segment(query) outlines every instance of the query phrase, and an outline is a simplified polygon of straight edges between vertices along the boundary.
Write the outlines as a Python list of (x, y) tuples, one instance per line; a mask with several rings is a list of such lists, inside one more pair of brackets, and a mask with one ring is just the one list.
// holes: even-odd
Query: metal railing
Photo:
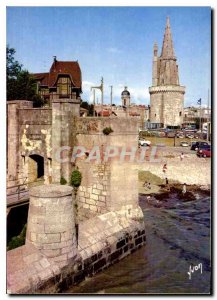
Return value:
[(42, 185), (44, 184), (44, 180), (42, 179), (36, 181), (28, 182), (24, 182), (28, 179), (26, 177), (24, 181), (22, 184), (15, 185), (8, 187), (7, 188), (7, 206), (14, 205), (12, 204), (18, 203), (22, 200), (23, 201), (27, 201), (29, 196), (28, 197), (29, 188), (38, 185)]

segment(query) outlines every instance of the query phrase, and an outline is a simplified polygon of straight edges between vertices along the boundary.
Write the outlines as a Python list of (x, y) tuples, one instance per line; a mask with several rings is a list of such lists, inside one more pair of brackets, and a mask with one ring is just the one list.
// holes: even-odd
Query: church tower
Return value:
[(153, 53), (152, 78), (152, 85), (149, 89), (150, 97), (150, 104), (151, 108), (150, 113), (150, 119), (151, 123), (157, 123), (163, 127), (172, 126), (180, 126), (183, 122), (183, 113), (184, 99), (185, 87), (179, 84), (179, 75), (177, 61), (173, 45), (170, 23), (169, 17), (167, 17), (166, 26), (163, 42), (161, 54), (158, 58), (158, 48), (157, 43), (154, 44)]
[(131, 103), (130, 102), (130, 92), (128, 91), (126, 85), (125, 88), (123, 92), (121, 93), (122, 105), (122, 106), (129, 107)]

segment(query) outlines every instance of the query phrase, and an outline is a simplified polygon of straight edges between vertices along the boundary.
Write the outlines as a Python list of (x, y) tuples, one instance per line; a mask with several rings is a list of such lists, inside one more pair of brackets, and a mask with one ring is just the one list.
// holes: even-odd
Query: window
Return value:
[(60, 97), (68, 97), (71, 93), (71, 82), (69, 77), (59, 77), (57, 85), (57, 95), (58, 93)]
[(179, 112), (179, 116), (182, 116), (182, 112)]

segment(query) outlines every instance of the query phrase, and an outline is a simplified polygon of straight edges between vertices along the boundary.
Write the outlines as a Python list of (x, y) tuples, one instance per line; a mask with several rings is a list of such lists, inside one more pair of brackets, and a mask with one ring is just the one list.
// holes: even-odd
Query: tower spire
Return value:
[(170, 26), (170, 21), (169, 16), (167, 16), (166, 25), (164, 36), (163, 44), (162, 48), (161, 57), (166, 59), (170, 58), (175, 59), (175, 54), (173, 44), (171, 31)]

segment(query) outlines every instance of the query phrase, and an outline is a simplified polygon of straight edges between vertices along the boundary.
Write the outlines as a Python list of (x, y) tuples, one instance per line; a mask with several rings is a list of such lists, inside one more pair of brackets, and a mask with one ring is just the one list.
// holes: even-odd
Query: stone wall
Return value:
[(32, 107), (32, 102), (23, 100), (16, 100), (14, 101), (8, 101), (7, 104), (7, 172), (8, 178), (7, 182), (8, 186), (12, 186), (16, 184), (17, 184), (17, 175), (19, 168), (20, 147), (19, 142), (19, 108), (22, 107)]
[(83, 175), (82, 184), (79, 188), (78, 203), (78, 210), (79, 214), (78, 218), (80, 222), (80, 220), (87, 219), (91, 216), (107, 212), (107, 207), (110, 200), (110, 164), (106, 163), (98, 164), (92, 164), (81, 161), (78, 163), (79, 169)]
[(184, 98), (185, 88), (181, 86), (173, 86), (163, 86), (149, 87), (151, 108), (150, 115), (150, 119), (152, 123), (160, 123), (164, 124), (164, 127), (168, 126), (179, 126), (183, 123), (184, 107)]
[(37, 164), (31, 159), (30, 155), (37, 155), (41, 156), (44, 160), (44, 179), (45, 183), (51, 183), (51, 176), (52, 172), (51, 165), (52, 152), (51, 154), (52, 146), (51, 142), (52, 130), (52, 110), (48, 108), (39, 108), (25, 109), (23, 108), (18, 110), (19, 116), (19, 131), (20, 145), (19, 154), (20, 152), (19, 161), (19, 179), (21, 184), (26, 177), (28, 182), (35, 181), (35, 168), (37, 168)]
[[(76, 160), (76, 164), (82, 174), (82, 180), (77, 199), (78, 203), (78, 215), (80, 220), (103, 213), (120, 209), (129, 204), (129, 209), (138, 206), (138, 173), (135, 162), (131, 163), (128, 156), (121, 161), (119, 156), (106, 160), (106, 151), (107, 147), (114, 146), (121, 150), (129, 150), (130, 147), (138, 148), (138, 120), (131, 118), (127, 119), (107, 118), (83, 118), (78, 120), (77, 127), (77, 137), (76, 144), (84, 147), (90, 154), (93, 147), (98, 147), (101, 161), (94, 160), (90, 161), (85, 156)], [(113, 132), (107, 136), (101, 132), (106, 127), (111, 127)]]
[(79, 224), (78, 239), (76, 239), (73, 206), (72, 188), (66, 186), (50, 185), (51, 186), (37, 187), (33, 188), (30, 192), (30, 206), (28, 219), (26, 245), (7, 252), (7, 292), (10, 294), (20, 294), (61, 293), (66, 288), (80, 282), (90, 276), (117, 262), (144, 245), (146, 241), (146, 236), (142, 210), (135, 219), (135, 213), (121, 210), (105, 213), (85, 221)]

